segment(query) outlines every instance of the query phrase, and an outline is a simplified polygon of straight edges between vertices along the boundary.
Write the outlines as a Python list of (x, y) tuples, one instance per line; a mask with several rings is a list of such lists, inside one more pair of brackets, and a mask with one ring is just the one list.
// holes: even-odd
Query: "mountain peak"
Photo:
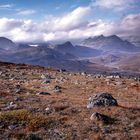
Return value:
[(105, 38), (111, 39), (114, 39), (119, 41), (123, 41), (121, 38), (116, 35), (112, 35)]
[(74, 47), (70, 41), (68, 41), (62, 44), (60, 44), (55, 46), (55, 49), (65, 49), (63, 50), (67, 49), (71, 49), (70, 50), (74, 48)]
[(108, 36), (108, 37), (119, 38), (117, 35), (110, 35), (112, 36)]
[(0, 48), (7, 50), (12, 48), (16, 46), (14, 42), (13, 42), (9, 39), (4, 37), (0, 37)]
[(66, 42), (62, 45), (69, 46), (73, 46), (71, 42), (69, 41)]
[(101, 39), (106, 37), (103, 35), (98, 35), (100, 36), (96, 36), (92, 38), (96, 38)]
[(121, 38), (116, 35), (105, 36), (103, 35), (98, 35), (100, 36), (96, 36), (87, 38), (87, 40), (91, 40), (100, 39), (112, 39), (110, 38), (114, 39), (118, 39), (121, 40)]
[(90, 37), (84, 40), (83, 43), (88, 43), (98, 41), (110, 40), (119, 41), (123, 41), (121, 38), (116, 35), (107, 36), (101, 35), (98, 36)]
[(102, 35), (97, 36), (91, 37), (90, 37), (85, 40), (90, 41), (96, 39), (101, 39), (106, 37)]
[(12, 42), (11, 40), (5, 37), (0, 37), (1, 42), (3, 40), (7, 41), (11, 41)]

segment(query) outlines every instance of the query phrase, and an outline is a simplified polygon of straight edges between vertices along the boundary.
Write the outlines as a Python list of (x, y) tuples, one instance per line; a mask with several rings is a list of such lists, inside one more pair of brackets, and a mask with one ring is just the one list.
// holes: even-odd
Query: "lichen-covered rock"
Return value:
[(87, 108), (92, 108), (96, 106), (117, 106), (118, 104), (116, 99), (114, 99), (110, 93), (99, 93), (94, 97), (90, 97), (89, 100), (89, 105), (88, 103)]

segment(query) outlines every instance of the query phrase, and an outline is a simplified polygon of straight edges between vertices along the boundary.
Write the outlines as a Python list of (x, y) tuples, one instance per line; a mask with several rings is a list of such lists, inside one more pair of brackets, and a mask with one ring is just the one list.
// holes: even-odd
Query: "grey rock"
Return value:
[(15, 93), (17, 94), (21, 92), (22, 90), (21, 91), (21, 86), (20, 85), (16, 85), (16, 89)]
[(8, 106), (7, 105), (6, 110), (17, 109), (18, 106), (16, 106), (18, 105), (13, 102), (10, 102)]
[(89, 100), (89, 105), (88, 103), (87, 108), (92, 108), (96, 106), (117, 106), (118, 104), (116, 99), (114, 99), (110, 93), (99, 93), (94, 97), (90, 97)]
[(54, 92), (61, 92), (62, 87), (61, 87), (57, 85), (54, 87)]
[(8, 129), (13, 130), (17, 129), (21, 129), (23, 127), (19, 124), (14, 124), (16, 125), (10, 125), (9, 124)]
[(52, 95), (50, 93), (46, 92), (41, 92), (37, 93), (37, 95)]
[(3, 122), (1, 120), (0, 122), (0, 129), (4, 128), (5, 126)]
[(15, 93), (17, 94), (21, 92), (21, 89), (16, 89)]
[(52, 81), (49, 79), (45, 79), (43, 82), (43, 84), (48, 84)]

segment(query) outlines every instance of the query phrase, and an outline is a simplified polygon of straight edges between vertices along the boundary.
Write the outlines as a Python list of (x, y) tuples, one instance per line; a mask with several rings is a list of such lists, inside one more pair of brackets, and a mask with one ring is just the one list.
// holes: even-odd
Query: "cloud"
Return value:
[(117, 11), (121, 11), (125, 10), (129, 8), (134, 8), (136, 4), (138, 1), (136, 0), (94, 0), (96, 1), (92, 1), (92, 6), (102, 8), (111, 9)]
[(12, 8), (14, 6), (11, 4), (7, 4), (3, 5), (0, 5), (0, 8)]
[(91, 10), (90, 7), (79, 7), (77, 8), (71, 12), (61, 17), (54, 17), (52, 16), (46, 17), (46, 22), (43, 23), (42, 26), (45, 26), (49, 28), (46, 30), (56, 31), (54, 30), (64, 31), (62, 30), (68, 31), (73, 29), (78, 28), (85, 25), (86, 21), (86, 17), (89, 15)]
[[(0, 35), (3, 36), (5, 35), (9, 37), (15, 41), (43, 41), (58, 40), (66, 39), (71, 38), (71, 31), (73, 30), (77, 30), (77, 29), (81, 30), (81, 29), (86, 27), (88, 23), (87, 18), (90, 13), (91, 10), (90, 7), (79, 7), (68, 13), (66, 14), (61, 17), (47, 16), (43, 22), (37, 23), (30, 20), (21, 20), (15, 19), (1, 18), (0, 21)], [(18, 14), (27, 14), (28, 12), (21, 12)]]
[(20, 28), (24, 23), (24, 22), (20, 20), (10, 19), (5, 18), (1, 18), (0, 21), (0, 30), (1, 32), (13, 30), (15, 28)]
[(18, 42), (38, 42), (49, 41), (68, 40), (86, 38), (92, 36), (101, 35), (99, 34), (110, 35), (115, 34), (121, 36), (131, 36), (135, 35), (139, 36), (140, 28), (140, 14), (132, 14), (128, 15), (119, 21), (117, 22), (109, 21), (105, 21), (101, 19), (97, 20), (88, 21), (88, 17), (91, 13), (91, 9), (89, 5), (88, 7), (79, 7), (68, 13), (60, 17), (56, 17), (47, 15), (43, 21), (37, 22), (30, 20), (11, 19), (5, 18), (0, 18), (0, 36), (4, 36)]
[(115, 25), (114, 29), (115, 30), (114, 33), (117, 32), (117, 34), (118, 34), (122, 36), (139, 36), (140, 32), (140, 13), (138, 14), (131, 14), (122, 19), (123, 20), (119, 23), (116, 23), (116, 27)]
[(21, 15), (27, 15), (25, 16), (35, 14), (37, 12), (34, 10), (22, 10), (20, 11), (16, 14)]
[(60, 6), (56, 6), (55, 9), (56, 10), (60, 10), (61, 8), (61, 4)]

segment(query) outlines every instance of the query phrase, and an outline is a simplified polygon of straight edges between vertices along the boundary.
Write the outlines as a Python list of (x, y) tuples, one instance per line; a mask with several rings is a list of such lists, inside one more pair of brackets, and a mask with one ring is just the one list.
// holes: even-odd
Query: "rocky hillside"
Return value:
[(49, 140), (47, 139), (56, 140), (79, 140), (77, 139), (86, 140), (97, 140), (102, 139), (106, 140), (117, 139), (117, 140), (124, 139), (130, 140), (133, 139), (137, 140), (140, 136), (140, 86), (140, 77), (136, 76), (131, 77), (125, 76), (120, 76), (119, 74), (113, 75), (100, 75), (94, 74), (92, 75), (84, 73), (71, 73), (61, 69), (57, 70), (36, 66), (20, 64), (21, 65), (0, 62), (0, 127), (0, 140), (11, 139), (18, 140), (22, 139), (29, 140)]

